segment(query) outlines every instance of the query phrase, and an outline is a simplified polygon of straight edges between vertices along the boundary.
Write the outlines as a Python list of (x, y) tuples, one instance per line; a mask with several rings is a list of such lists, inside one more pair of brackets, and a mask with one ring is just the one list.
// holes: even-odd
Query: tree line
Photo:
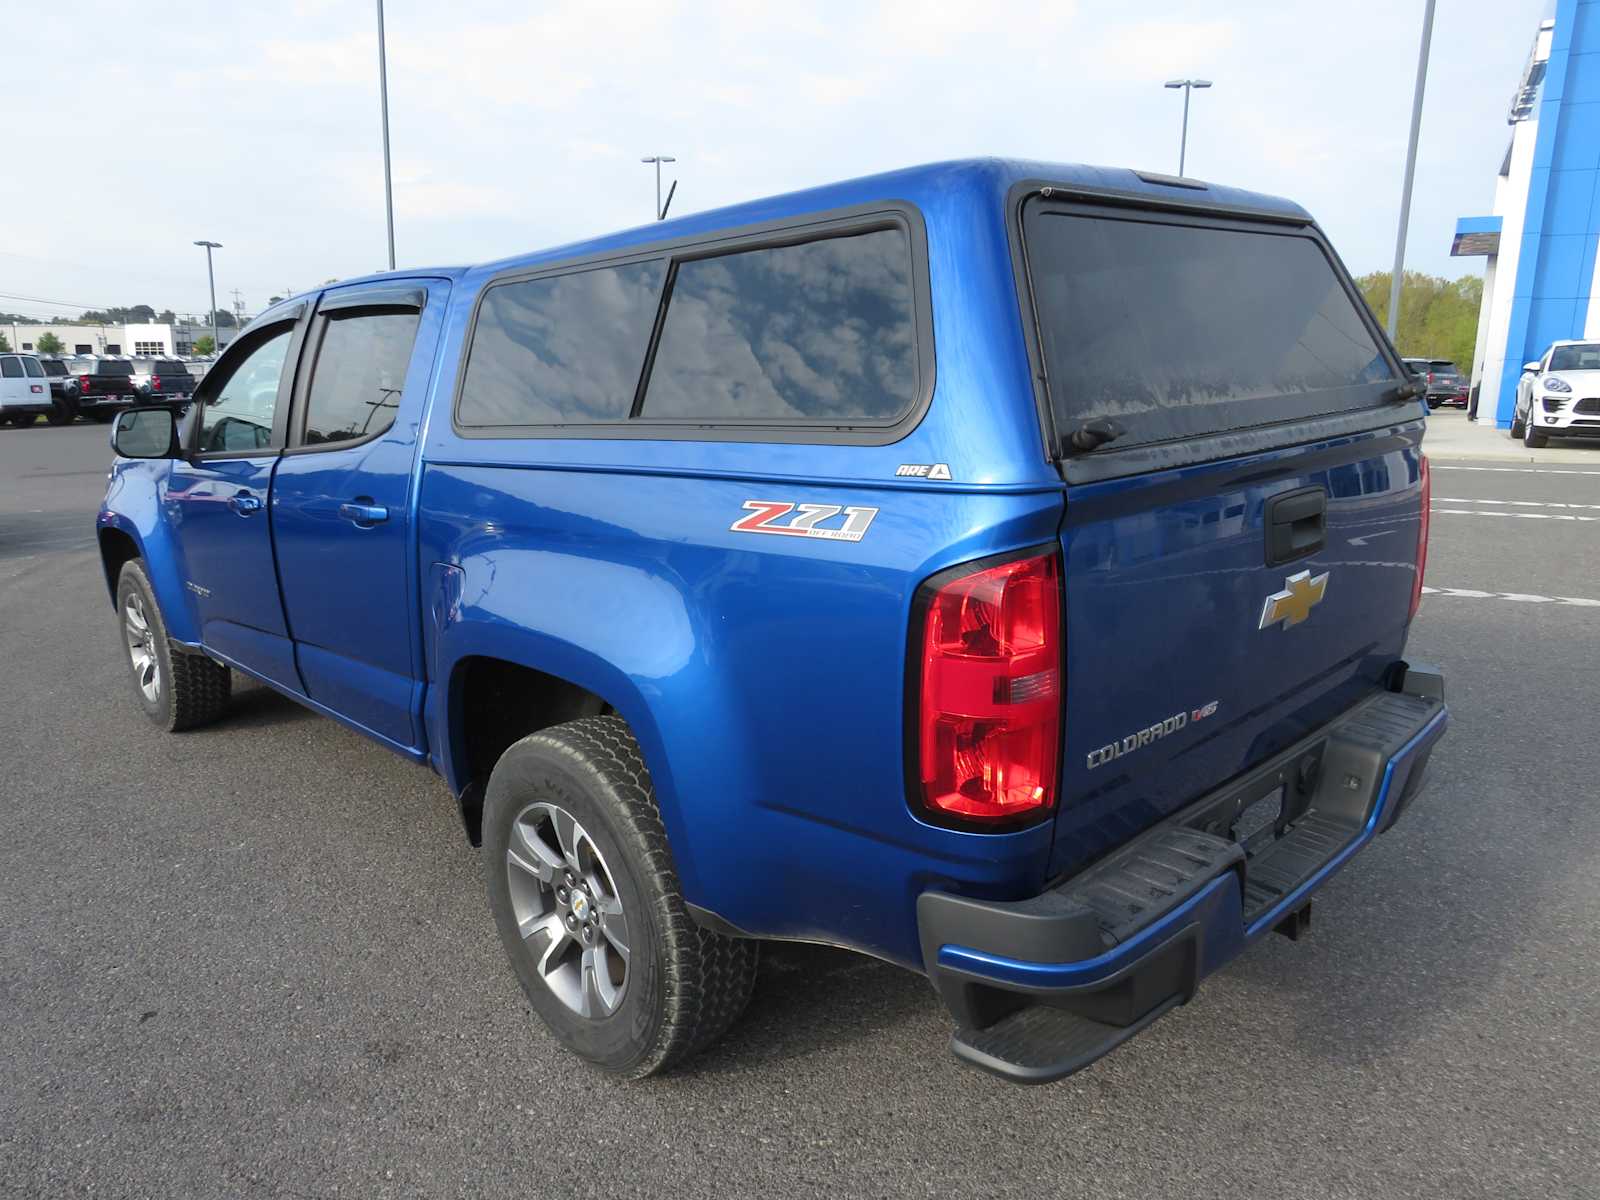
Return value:
[[(1470, 376), (1475, 357), (1478, 322), (1483, 292), (1482, 277), (1468, 275), (1454, 281), (1408, 270), (1402, 276), (1399, 321), (1395, 341), (1402, 356), (1448, 359), (1456, 364), (1464, 376)], [(1355, 281), (1380, 324), (1386, 326), (1392, 273), (1384, 270), (1361, 276)]]

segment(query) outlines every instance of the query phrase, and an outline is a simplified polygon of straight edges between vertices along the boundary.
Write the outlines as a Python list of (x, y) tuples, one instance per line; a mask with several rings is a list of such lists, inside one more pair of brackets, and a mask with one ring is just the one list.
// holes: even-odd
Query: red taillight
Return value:
[(1419, 462), (1419, 475), (1421, 486), (1421, 509), (1416, 561), (1416, 575), (1410, 609), (1410, 617), (1414, 618), (1419, 608), (1424, 582), (1430, 526), (1431, 492), (1431, 474), (1427, 457), (1422, 455)]
[(153, 391), (159, 391), (161, 387), (161, 381), (159, 375), (152, 375), (151, 380), (151, 387)]
[(1434, 373), (1430, 370), (1426, 376), (1426, 380), (1427, 384), (1432, 385), (1435, 380)]
[(1055, 803), (1062, 720), (1061, 588), (1058, 554), (1046, 553), (987, 567), (933, 577), (918, 605), (923, 614), (920, 636), (920, 690), (916, 707), (919, 775), (915, 791), (927, 816), (937, 821), (994, 828), (1022, 823), (1046, 814)]

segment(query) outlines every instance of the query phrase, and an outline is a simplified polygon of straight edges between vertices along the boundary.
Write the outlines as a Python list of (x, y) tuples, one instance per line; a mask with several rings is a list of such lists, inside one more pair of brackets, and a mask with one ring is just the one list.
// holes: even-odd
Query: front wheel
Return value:
[(715, 1041), (743, 1011), (753, 987), (759, 944), (722, 936), (697, 926), (687, 913), (645, 762), (626, 722), (615, 716), (595, 716), (566, 723), (527, 736), (505, 751), (490, 776), (483, 813), (483, 861), (492, 914), (514, 971), (530, 1003), (562, 1044), (589, 1063), (621, 1077), (640, 1078), (671, 1066)]
[(1525, 425), (1525, 420), (1520, 410), (1514, 410), (1514, 417), (1507, 435), (1513, 440), (1520, 440), (1524, 437)]
[(170, 732), (188, 729), (212, 721), (226, 709), (232, 680), (228, 668), (202, 655), (192, 653), (170, 639), (142, 563), (135, 558), (123, 566), (118, 583), (117, 602), (124, 646), (129, 662), (136, 699), (147, 717), (158, 727)]
[(1534, 449), (1544, 448), (1547, 444), (1547, 435), (1537, 429), (1534, 423), (1534, 414), (1530, 405), (1530, 410), (1524, 421), (1523, 432), (1523, 443), (1527, 448)]

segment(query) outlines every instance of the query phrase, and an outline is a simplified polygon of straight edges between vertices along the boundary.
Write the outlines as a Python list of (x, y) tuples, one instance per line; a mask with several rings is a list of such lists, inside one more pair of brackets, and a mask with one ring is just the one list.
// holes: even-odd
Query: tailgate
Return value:
[(1052, 872), (1062, 873), (1088, 862), (1305, 735), (1383, 686), (1385, 672), (1403, 651), (1417, 577), (1423, 482), (1421, 405), (1405, 401), (1407, 374), (1317, 231), (1308, 222), (1103, 207), (1061, 199), (1034, 199), (1023, 208), (1023, 241), (1049, 420), (1068, 487), (1061, 535), (1065, 576), (1066, 667), (1064, 748)]
[[(1195, 798), (1316, 729), (1382, 685), (1385, 670), (1403, 652), (1414, 580), (1420, 507), (1420, 422), (1390, 431), (1145, 479), (1070, 488), (1062, 539), (1066, 566), (1067, 672), (1065, 749), (1053, 873), (1064, 872), (1113, 848)], [(1323, 547), (1307, 557), (1268, 567), (1269, 516), (1278, 523), (1305, 504), (1304, 495), (1325, 503)]]

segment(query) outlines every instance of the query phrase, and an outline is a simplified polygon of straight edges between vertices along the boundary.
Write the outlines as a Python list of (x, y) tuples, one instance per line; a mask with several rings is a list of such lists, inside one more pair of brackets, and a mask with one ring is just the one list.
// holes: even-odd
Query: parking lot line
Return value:
[(1586, 607), (1600, 607), (1600, 599), (1552, 596), (1523, 593), (1498, 592), (1464, 588), (1438, 587), (1426, 585), (1422, 589), (1423, 595), (1435, 595), (1452, 598), (1489, 599), (1525, 603), (1537, 603)]
[(1473, 504), (1506, 505), (1546, 508), (1600, 510), (1600, 504), (1584, 504), (1560, 502), (1504, 499), (1434, 497), (1433, 504)]
[(1429, 510), (1435, 515), (1466, 515), (1482, 517), (1494, 517), (1540, 519), (1579, 522), (1600, 522), (1600, 516), (1588, 516), (1566, 513), (1528, 512), (1487, 509), (1460, 509), (1433, 507)]
[(1521, 473), (1571, 475), (1586, 475), (1593, 476), (1600, 475), (1600, 470), (1550, 468), (1470, 466), (1452, 463), (1432, 462), (1430, 459), (1430, 469), (1434, 471), (1452, 470), (1509, 473)]

